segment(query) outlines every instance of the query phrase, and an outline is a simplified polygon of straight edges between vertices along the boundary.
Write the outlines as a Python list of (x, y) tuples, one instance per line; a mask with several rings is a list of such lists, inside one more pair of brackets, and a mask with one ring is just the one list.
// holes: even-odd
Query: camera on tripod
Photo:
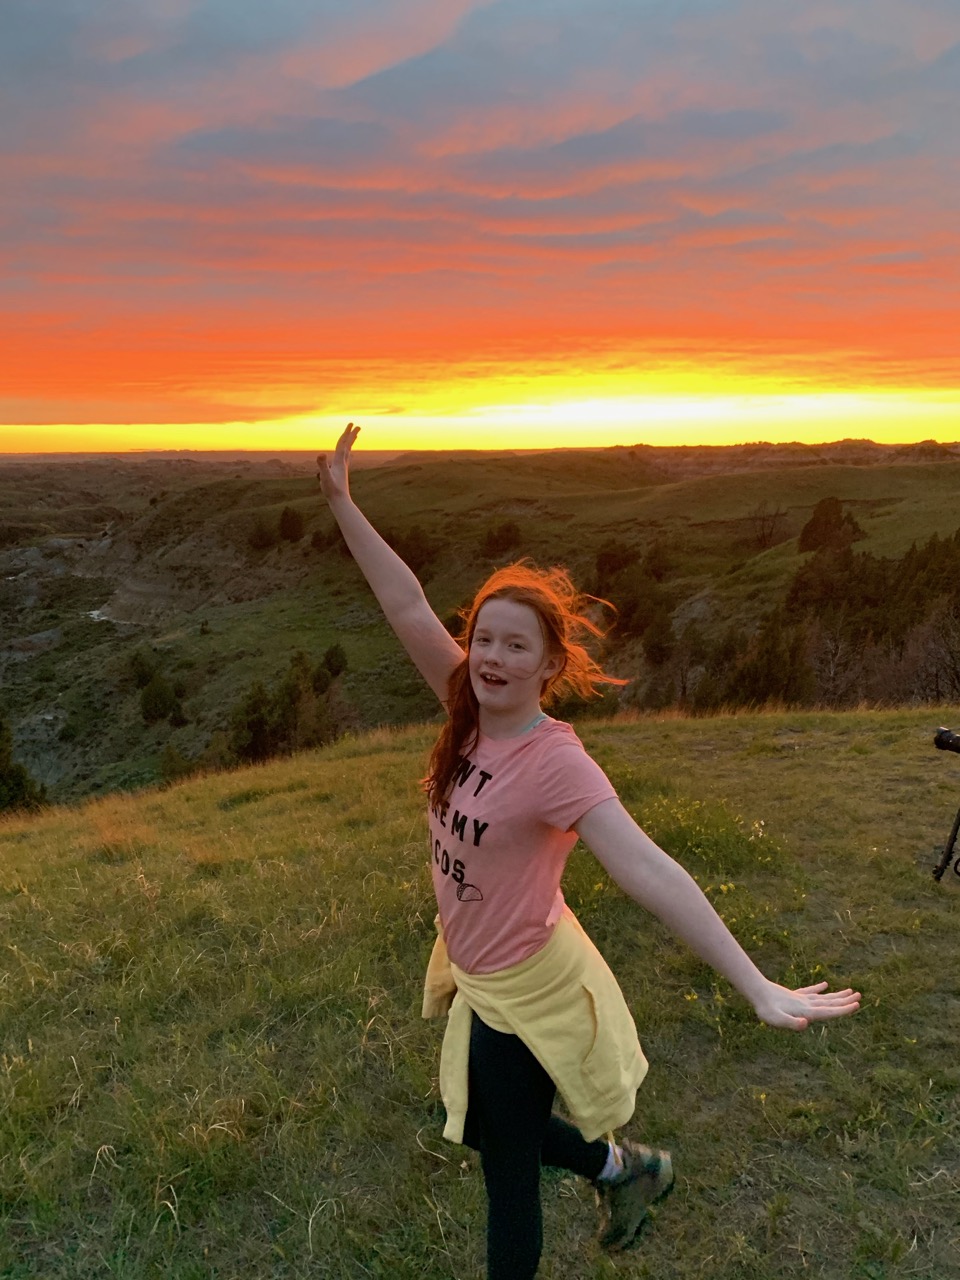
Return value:
[[(939, 882), (947, 868), (950, 864), (960, 828), (960, 810), (958, 810), (950, 835), (942, 851), (940, 860), (933, 872), (934, 878)], [(937, 729), (933, 742), (936, 748), (960, 753), (960, 734), (942, 726)], [(956, 875), (960, 876), (960, 856), (954, 862), (953, 870)]]

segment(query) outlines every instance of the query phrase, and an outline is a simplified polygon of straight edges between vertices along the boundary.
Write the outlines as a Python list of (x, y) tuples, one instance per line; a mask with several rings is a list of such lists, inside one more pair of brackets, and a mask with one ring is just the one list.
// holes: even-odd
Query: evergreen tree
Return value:
[(813, 551), (823, 548), (839, 549), (864, 536), (864, 532), (852, 515), (844, 512), (840, 500), (835, 497), (827, 497), (817, 503), (810, 519), (803, 527), (798, 538), (798, 549), (802, 552)]
[(346, 651), (340, 643), (334, 643), (325, 652), (322, 661), (323, 666), (328, 670), (331, 676), (335, 678), (344, 672), (347, 668), (348, 663)]
[(303, 516), (298, 510), (286, 505), (281, 512), (279, 524), (279, 534), (281, 539), (294, 543), (299, 541), (303, 538), (305, 529)]
[(312, 674), (312, 687), (315, 694), (322, 695), (326, 693), (329, 689), (333, 679), (330, 671), (324, 663), (320, 662), (315, 667)]
[(176, 718), (179, 724), (186, 723), (179, 700), (174, 690), (164, 676), (157, 671), (141, 692), (140, 705), (143, 718), (147, 724), (153, 724), (168, 718)]
[(327, 688), (320, 673), (331, 679), (329, 669), (322, 663), (312, 668), (306, 654), (299, 650), (291, 658), (289, 666), (277, 684), (269, 690), (261, 681), (255, 682), (231, 714), (227, 742), (234, 759), (255, 764), (271, 757), (322, 745), (334, 736), (328, 705), (323, 695)]
[(623, 570), (618, 576), (609, 597), (617, 610), (617, 631), (623, 636), (642, 635), (658, 616), (672, 611), (673, 603), (668, 593), (661, 585), (648, 575), (641, 565), (634, 563)]
[(269, 524), (263, 515), (258, 515), (255, 520), (248, 539), (249, 546), (254, 550), (267, 550), (276, 545), (279, 539), (278, 529)]
[(690, 621), (683, 628), (671, 654), (671, 662), (679, 704), (684, 705), (690, 704), (693, 693), (704, 673), (704, 668), (709, 655), (706, 638), (696, 621)]
[(642, 646), (647, 661), (653, 666), (660, 667), (668, 660), (674, 648), (674, 635), (669, 612), (665, 609), (658, 612), (643, 633)]
[(386, 530), (382, 535), (384, 539), (416, 575), (420, 576), (430, 565), (441, 548), (441, 542), (429, 534), (418, 525), (413, 525), (408, 531), (402, 532)]
[(489, 559), (496, 559), (504, 555), (521, 542), (521, 531), (518, 524), (513, 521), (505, 521), (489, 529), (481, 542), (480, 551), (481, 555)]
[(228, 732), (228, 742), (231, 753), (239, 760), (248, 763), (259, 763), (269, 758), (274, 752), (275, 740), (270, 719), (268, 693), (262, 682), (256, 681), (250, 688), (245, 696), (232, 712)]
[(643, 567), (647, 574), (655, 581), (659, 583), (664, 580), (673, 567), (673, 556), (666, 542), (658, 538), (649, 545), (643, 559)]
[(158, 669), (159, 661), (155, 653), (141, 645), (130, 654), (129, 669), (137, 688), (142, 689), (148, 684)]
[(813, 672), (806, 655), (805, 636), (801, 628), (786, 628), (781, 610), (774, 610), (764, 621), (749, 647), (727, 679), (722, 701), (735, 705), (758, 706), (774, 701), (799, 706), (812, 699), (814, 688)]
[(603, 543), (596, 555), (595, 564), (597, 591), (601, 594), (607, 593), (618, 575), (638, 558), (636, 551), (625, 543), (612, 538)]

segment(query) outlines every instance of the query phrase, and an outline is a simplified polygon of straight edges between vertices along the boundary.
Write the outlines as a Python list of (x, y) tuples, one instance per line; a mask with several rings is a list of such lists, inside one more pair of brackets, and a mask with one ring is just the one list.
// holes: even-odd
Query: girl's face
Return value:
[(529, 711), (529, 719), (536, 715), (544, 681), (561, 669), (561, 659), (547, 653), (541, 623), (535, 610), (530, 606), (505, 597), (496, 597), (486, 602), (479, 611), (470, 645), (468, 658), (471, 683), (480, 705), (482, 720), (486, 714), (512, 719)]

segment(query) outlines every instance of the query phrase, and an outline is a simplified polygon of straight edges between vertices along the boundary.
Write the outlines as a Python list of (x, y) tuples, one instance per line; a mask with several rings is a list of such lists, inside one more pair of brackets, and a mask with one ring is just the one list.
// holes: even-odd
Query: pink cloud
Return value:
[(509, 6), (468, 0), (279, 4), (237, 13), (179, 0), (125, 10), (114, 24), (96, 4), (71, 11), (58, 30), (42, 22), (51, 0), (37, 0), (37, 18), (12, 27), (1, 55), (0, 150), (5, 182), (0, 193), (0, 339), (11, 354), (0, 377), (6, 410), (66, 413), (68, 404), (179, 413), (187, 402), (206, 414), (237, 395), (255, 412), (254, 381), (289, 386), (290, 403), (301, 403), (306, 374), (339, 384), (375, 354), (385, 367), (436, 358), (496, 358), (513, 341), (535, 362), (562, 350), (640, 352), (662, 338), (692, 349), (758, 342), (781, 354), (798, 342), (823, 343), (821, 368), (855, 358), (866, 371), (914, 369), (913, 380), (960, 378), (960, 357), (951, 353), (960, 275), (960, 167), (953, 123), (960, 104), (960, 14), (943, 0), (868, 5), (772, 0), (650, 8), (600, 0), (580, 10), (527, 0)]

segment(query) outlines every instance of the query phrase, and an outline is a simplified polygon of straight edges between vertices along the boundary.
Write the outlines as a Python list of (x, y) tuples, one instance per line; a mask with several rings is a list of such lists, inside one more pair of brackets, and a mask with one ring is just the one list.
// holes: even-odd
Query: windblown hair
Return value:
[(584, 697), (599, 696), (600, 685), (623, 685), (628, 682), (606, 673), (586, 649), (585, 640), (602, 638), (605, 633), (585, 612), (592, 604), (614, 609), (608, 602), (578, 592), (565, 569), (558, 566), (545, 571), (522, 560), (495, 571), (480, 589), (470, 607), (460, 611), (463, 626), (459, 641), (466, 651), (463, 661), (452, 672), (449, 683), (448, 717), (434, 746), (423, 785), (431, 804), (439, 804), (446, 796), (462, 758), (476, 748), (479, 732), (479, 706), (471, 683), (467, 658), (481, 607), (494, 598), (504, 598), (529, 606), (537, 613), (543, 635), (546, 654), (560, 656), (564, 660), (559, 671), (544, 681), (540, 699), (549, 703), (570, 691)]

